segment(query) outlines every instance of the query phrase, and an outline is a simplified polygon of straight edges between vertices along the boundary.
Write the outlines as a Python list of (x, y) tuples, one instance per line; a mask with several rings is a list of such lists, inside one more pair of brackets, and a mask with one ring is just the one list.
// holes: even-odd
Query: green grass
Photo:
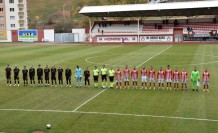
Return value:
[[(140, 133), (142, 132), (149, 133), (213, 133), (218, 132), (218, 121), (203, 121), (197, 120), (147, 117), (134, 116), (130, 114), (142, 115), (165, 116), (174, 117), (211, 119), (218, 120), (218, 99), (217, 95), (218, 77), (217, 71), (218, 63), (218, 45), (177, 45), (170, 47), (171, 45), (120, 46), (24, 46), (2, 45), (0, 48), (0, 132), (13, 133), (30, 133), (36, 130), (41, 130), (47, 133), (100, 133), (104, 132), (109, 133)], [(21, 70), (24, 65), (28, 66), (41, 64), (44, 68), (46, 64), (65, 67), (69, 64), (74, 73), (75, 67), (78, 63), (83, 69), (88, 66), (91, 71), (96, 64), (100, 68), (102, 64), (107, 64), (106, 67), (114, 66), (115, 70), (118, 66), (123, 69), (127, 63), (131, 69), (134, 65), (138, 66), (144, 63), (148, 69), (152, 64), (157, 71), (161, 66), (165, 69), (169, 63), (173, 69), (177, 68), (181, 71), (184, 67), (190, 73), (195, 65), (201, 73), (207, 68), (211, 72), (210, 91), (209, 93), (187, 91), (132, 90), (120, 90), (110, 89), (106, 90), (89, 102), (77, 110), (79, 112), (71, 112), (85, 102), (102, 91), (102, 89), (93, 87), (93, 82), (91, 78), (92, 88), (75, 88), (75, 79), (73, 79), (73, 88), (23, 87), (6, 87), (6, 82), (4, 72), (6, 65), (9, 64), (13, 67), (17, 64)], [(30, 109), (29, 111), (3, 110), (2, 109)], [(53, 127), (48, 131), (45, 126), (49, 122)], [(189, 80), (188, 84), (189, 88), (191, 84)], [(117, 115), (107, 113), (119, 113)], [(89, 62), (86, 62), (87, 57)]]

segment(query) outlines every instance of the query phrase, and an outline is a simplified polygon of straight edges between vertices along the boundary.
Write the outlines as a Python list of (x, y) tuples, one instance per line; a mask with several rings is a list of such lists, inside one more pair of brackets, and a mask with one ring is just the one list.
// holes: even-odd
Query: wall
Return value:
[(12, 42), (12, 32), (10, 31), (6, 31), (7, 35), (7, 40), (0, 40), (0, 42)]
[(72, 33), (74, 33), (74, 42), (85, 42), (85, 37), (86, 39), (85, 34), (85, 29), (72, 29)]
[(54, 42), (54, 38), (55, 40), (54, 35), (54, 29), (45, 29), (44, 32), (44, 41), (49, 42)]

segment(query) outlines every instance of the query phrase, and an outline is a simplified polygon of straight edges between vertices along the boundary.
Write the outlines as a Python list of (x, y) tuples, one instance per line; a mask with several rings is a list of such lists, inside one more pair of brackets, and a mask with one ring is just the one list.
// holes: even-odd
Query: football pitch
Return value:
[[(25, 46), (12, 46), (9, 44), (0, 46), (0, 128), (0, 132), (9, 133), (31, 133), (34, 131), (43, 131), (47, 133), (214, 133), (218, 132), (218, 72), (218, 45), (146, 45), (126, 46), (122, 45), (112, 46)], [(135, 65), (139, 71), (144, 64), (148, 70), (152, 64), (157, 72), (162, 66), (165, 70), (169, 63), (174, 71), (177, 68), (180, 72), (184, 67), (189, 74), (188, 83), (188, 91), (168, 90), (122, 89), (123, 90), (94, 88), (92, 77), (91, 80), (91, 88), (76, 88), (74, 76), (76, 65), (80, 65), (84, 71), (87, 66), (92, 73), (95, 65), (100, 69), (103, 63), (108, 68), (113, 66), (115, 70), (119, 67), (123, 70), (126, 64), (131, 70)], [(68, 64), (72, 70), (72, 88), (61, 87), (23, 87), (22, 76), (20, 72), (20, 87), (12, 87), (6, 86), (5, 71), (7, 64), (10, 64), (13, 70), (15, 64), (22, 70), (25, 64), (28, 69), (32, 64), (36, 69), (38, 64), (41, 64), (44, 69), (46, 64), (53, 65), (57, 67), (61, 65), (65, 69)], [(191, 91), (190, 73), (196, 65), (201, 74), (207, 67), (212, 76), (209, 84), (210, 92), (203, 92), (201, 87), (200, 92), (195, 92)], [(45, 129), (48, 123), (52, 125), (51, 129)], [(13, 81), (13, 73), (12, 75), (12, 83)]]

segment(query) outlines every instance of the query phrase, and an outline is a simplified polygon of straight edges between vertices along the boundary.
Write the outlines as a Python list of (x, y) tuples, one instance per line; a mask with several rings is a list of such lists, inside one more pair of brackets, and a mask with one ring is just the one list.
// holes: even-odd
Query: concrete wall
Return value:
[(74, 42), (85, 42), (85, 37), (86, 39), (85, 33), (85, 29), (72, 29), (72, 33), (74, 33)]

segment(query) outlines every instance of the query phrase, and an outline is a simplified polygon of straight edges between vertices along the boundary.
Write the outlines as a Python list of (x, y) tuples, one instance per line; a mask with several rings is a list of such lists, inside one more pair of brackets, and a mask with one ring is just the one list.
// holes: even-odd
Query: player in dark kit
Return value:
[(7, 65), (6, 70), (5, 68), (6, 73), (7, 85), (8, 87), (8, 85), (11, 86), (11, 70), (10, 65)]
[(15, 67), (13, 71), (14, 71), (14, 81), (15, 85), (13, 86), (16, 86), (16, 82), (17, 83), (19, 87), (19, 73), (20, 71), (18, 67), (17, 66), (16, 64)]
[(32, 86), (36, 85), (35, 84), (35, 70), (32, 65), (31, 68), (29, 70), (29, 75), (31, 87)]
[(27, 70), (25, 65), (23, 71), (22, 69), (23, 76), (24, 86), (27, 86), (28, 84), (28, 70)]
[(45, 70), (44, 68), (45, 80), (45, 86), (49, 86), (49, 79), (50, 69), (49, 69), (47, 64)]
[(63, 85), (63, 68), (62, 70), (61, 66), (59, 66), (58, 71), (58, 76), (59, 86), (62, 87)]
[(56, 74), (56, 67), (55, 69), (54, 64), (51, 69), (51, 76), (52, 86), (52, 88), (55, 82), (55, 87), (57, 87)]
[(66, 87), (69, 87), (67, 86), (71, 87), (71, 74), (72, 76), (71, 68), (70, 70), (68, 65), (66, 71), (65, 69), (66, 82), (67, 83)]
[(42, 70), (41, 65), (38, 65), (37, 72), (38, 81), (38, 85), (39, 87), (42, 83), (43, 86), (43, 77), (42, 79), (43, 75), (43, 68)]
[(88, 87), (90, 87), (90, 72), (88, 68), (88, 66), (84, 72), (85, 82), (85, 89), (87, 87), (87, 83), (88, 83)]

